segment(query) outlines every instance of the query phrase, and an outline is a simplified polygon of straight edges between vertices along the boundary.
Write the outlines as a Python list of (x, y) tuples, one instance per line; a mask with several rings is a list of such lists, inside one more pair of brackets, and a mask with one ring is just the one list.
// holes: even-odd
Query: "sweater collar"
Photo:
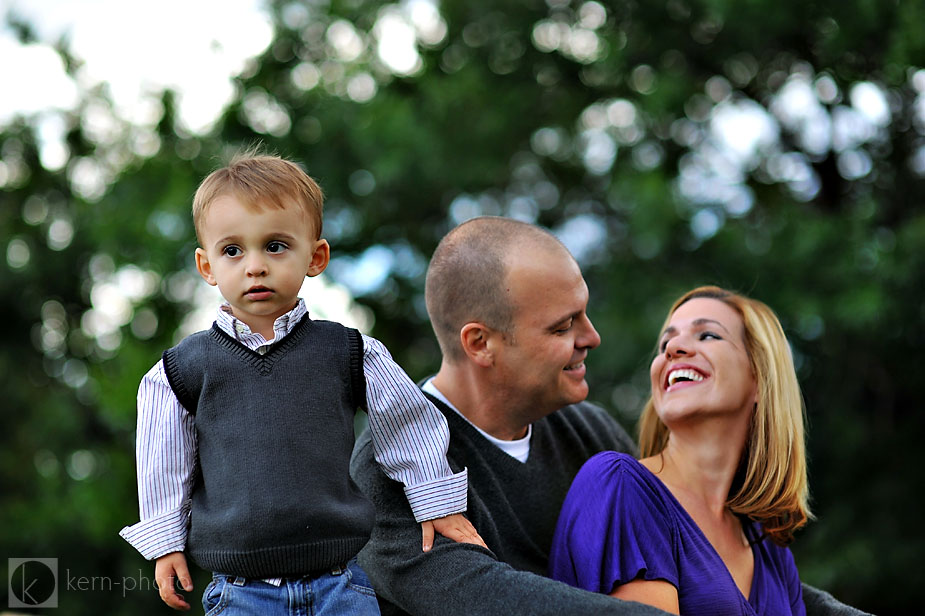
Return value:
[(215, 322), (219, 329), (240, 343), (253, 350), (258, 350), (280, 340), (290, 333), (295, 326), (307, 315), (307, 308), (303, 299), (299, 298), (295, 308), (277, 318), (274, 322), (274, 336), (273, 340), (266, 340), (260, 333), (252, 332), (248, 325), (234, 317), (230, 305), (226, 302), (219, 307)]
[(462, 418), (487, 440), (512, 457), (523, 463), (527, 461), (530, 451), (530, 445), (533, 428), (532, 424), (528, 426), (526, 436), (520, 439), (509, 441), (495, 438), (474, 424), (459, 411), (433, 383), (433, 377), (429, 377), (421, 387), (422, 391), (434, 397)]

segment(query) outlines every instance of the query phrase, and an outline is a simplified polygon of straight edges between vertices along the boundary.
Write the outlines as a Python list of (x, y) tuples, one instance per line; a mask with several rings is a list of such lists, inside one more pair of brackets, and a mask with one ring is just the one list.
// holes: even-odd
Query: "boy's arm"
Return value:
[(149, 561), (173, 552), (181, 552), (185, 549), (188, 521), (190, 488), (195, 460), (195, 431), (192, 418), (179, 402), (170, 387), (160, 360), (143, 378), (139, 387), (137, 401), (138, 413), (136, 435), (136, 453), (140, 522), (122, 529), (120, 534)]
[(422, 522), (465, 512), (467, 507), (467, 472), (453, 473), (446, 459), (449, 435), (446, 419), (424, 396), (418, 387), (394, 361), (386, 348), (379, 341), (363, 335), (364, 354), (363, 367), (366, 378), (367, 408), (376, 460), (388, 477), (405, 485), (405, 493), (417, 521)]

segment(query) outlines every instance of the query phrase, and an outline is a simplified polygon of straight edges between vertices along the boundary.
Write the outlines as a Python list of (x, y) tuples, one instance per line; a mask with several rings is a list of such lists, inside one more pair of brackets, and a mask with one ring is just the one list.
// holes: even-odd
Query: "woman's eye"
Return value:
[(229, 257), (235, 257), (241, 255), (241, 250), (236, 246), (228, 246), (223, 249), (222, 254)]
[(279, 253), (284, 251), (288, 247), (284, 243), (277, 241), (272, 241), (267, 246), (267, 252), (274, 254)]
[(660, 353), (662, 353), (666, 351), (668, 342), (668, 339), (664, 339), (659, 343), (658, 348)]
[(714, 333), (709, 331), (706, 331), (701, 333), (699, 339), (701, 340), (705, 340), (709, 338), (719, 340), (723, 339), (720, 336)]

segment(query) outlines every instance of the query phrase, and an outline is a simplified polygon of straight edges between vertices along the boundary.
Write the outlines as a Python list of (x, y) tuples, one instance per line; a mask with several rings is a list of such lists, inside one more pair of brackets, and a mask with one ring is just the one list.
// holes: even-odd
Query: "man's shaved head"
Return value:
[(479, 322), (492, 329), (508, 334), (512, 333), (515, 306), (505, 283), (510, 263), (510, 257), (521, 251), (537, 250), (568, 252), (558, 239), (547, 231), (534, 225), (511, 219), (498, 217), (479, 217), (463, 223), (452, 230), (442, 240), (433, 254), (426, 276), (425, 294), (427, 310), (444, 358), (452, 363), (462, 358), (463, 353), (459, 338), (461, 329), (466, 323)]

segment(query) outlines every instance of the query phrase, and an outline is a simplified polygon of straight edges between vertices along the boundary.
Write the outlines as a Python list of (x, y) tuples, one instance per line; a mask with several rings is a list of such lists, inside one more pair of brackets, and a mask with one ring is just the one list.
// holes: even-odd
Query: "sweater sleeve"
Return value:
[(830, 594), (806, 584), (802, 584), (802, 594), (807, 616), (871, 616), (870, 614), (847, 605), (840, 602)]
[(677, 588), (679, 580), (674, 524), (661, 498), (641, 476), (639, 463), (630, 456), (616, 452), (602, 452), (589, 459), (575, 478), (564, 503), (553, 539), (550, 560), (550, 577), (593, 592), (609, 594), (615, 586), (638, 579), (667, 581)]
[[(399, 608), (413, 615), (480, 616), (505, 615), (519, 613), (536, 615), (587, 614), (636, 616), (665, 615), (663, 611), (636, 603), (624, 602), (603, 595), (593, 594), (535, 574), (517, 570), (497, 559), (493, 552), (471, 544), (453, 542), (438, 536), (431, 552), (423, 553), (420, 549), (420, 530), (404, 497), (401, 484), (389, 480), (374, 462), (372, 446), (367, 432), (358, 441), (351, 464), (351, 476), (376, 507), (377, 519), (369, 542), (359, 555), (360, 563), (369, 576), (379, 595)], [(469, 517), (478, 528), (478, 518), (491, 515), (479, 500), (470, 495)]]

